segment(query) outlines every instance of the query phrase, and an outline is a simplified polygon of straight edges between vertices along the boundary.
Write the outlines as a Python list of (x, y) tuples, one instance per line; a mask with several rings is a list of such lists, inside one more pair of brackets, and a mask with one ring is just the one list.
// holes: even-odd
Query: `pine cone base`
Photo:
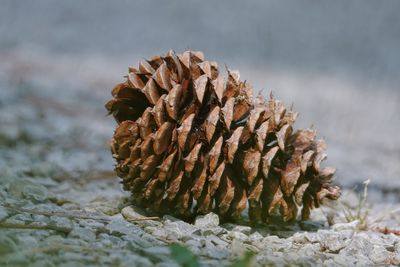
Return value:
[(298, 114), (285, 108), (281, 102), (271, 96), (266, 101), (261, 94), (253, 98), (252, 88), (248, 83), (240, 80), (238, 72), (227, 69), (227, 79), (223, 78), (219, 71), (217, 63), (204, 60), (202, 52), (187, 51), (179, 55), (171, 51), (164, 55), (141, 61), (138, 68), (130, 68), (126, 81), (115, 86), (112, 91), (113, 98), (106, 105), (107, 110), (112, 114), (118, 123), (112, 140), (111, 151), (117, 163), (115, 169), (118, 176), (122, 178), (123, 189), (131, 191), (137, 203), (161, 214), (171, 214), (183, 218), (188, 218), (213, 211), (224, 218), (237, 219), (247, 207), (252, 223), (266, 222), (272, 216), (278, 214), (286, 221), (295, 220), (301, 207), (301, 219), (309, 219), (311, 208), (318, 207), (325, 198), (336, 199), (340, 196), (340, 188), (331, 184), (336, 169), (329, 167), (321, 168), (320, 164), (326, 157), (324, 140), (316, 140), (316, 132), (312, 129), (293, 131), (293, 126)]

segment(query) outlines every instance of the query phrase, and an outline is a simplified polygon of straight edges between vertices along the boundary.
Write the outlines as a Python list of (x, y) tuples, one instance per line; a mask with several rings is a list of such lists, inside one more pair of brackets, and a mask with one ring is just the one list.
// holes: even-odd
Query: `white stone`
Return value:
[(382, 246), (378, 245), (374, 245), (373, 249), (372, 250), (369, 254), (368, 256), (373, 263), (381, 265), (385, 264), (389, 264), (390, 262), (390, 253)]
[(205, 215), (200, 215), (196, 217), (194, 225), (197, 227), (202, 228), (208, 228), (215, 227), (219, 225), (219, 218), (217, 214), (211, 212)]
[(228, 236), (233, 239), (242, 241), (243, 242), (248, 240), (248, 236), (241, 232), (234, 231), (230, 231), (232, 232), (229, 232)]
[(356, 230), (361, 221), (358, 220), (353, 221), (348, 223), (340, 223), (334, 224), (331, 228), (336, 231), (351, 230)]

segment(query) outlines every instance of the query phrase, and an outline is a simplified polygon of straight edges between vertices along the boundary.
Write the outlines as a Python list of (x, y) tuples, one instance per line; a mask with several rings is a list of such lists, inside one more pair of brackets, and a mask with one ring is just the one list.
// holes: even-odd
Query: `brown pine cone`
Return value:
[(320, 168), (320, 162), (326, 158), (324, 140), (316, 140), (316, 131), (309, 129), (293, 132), (292, 126), (298, 114), (285, 108), (280, 101), (271, 96), (267, 101), (260, 95), (253, 99), (252, 88), (248, 83), (239, 80), (239, 72), (229, 70), (226, 81), (219, 72), (217, 63), (205, 61), (203, 53), (190, 50), (178, 55), (171, 51), (163, 56), (157, 56), (139, 63), (138, 69), (130, 68), (125, 82), (115, 86), (112, 92), (113, 98), (105, 106), (118, 123), (112, 142), (112, 153), (117, 162), (115, 170), (121, 178), (125, 190), (130, 190), (139, 204), (162, 214), (168, 213), (185, 218), (198, 214), (205, 214), (212, 210), (225, 218), (238, 218), (244, 209), (248, 206), (251, 222), (266, 222), (271, 215), (280, 214), (285, 221), (297, 218), (298, 207), (302, 207), (302, 220), (309, 217), (311, 208), (318, 207), (324, 198), (337, 199), (340, 194), (339, 188), (330, 184), (335, 171), (332, 167)]

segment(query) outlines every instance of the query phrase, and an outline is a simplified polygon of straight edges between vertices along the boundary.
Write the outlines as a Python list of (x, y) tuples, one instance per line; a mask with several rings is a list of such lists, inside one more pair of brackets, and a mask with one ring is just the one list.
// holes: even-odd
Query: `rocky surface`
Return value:
[[(244, 19), (240, 19), (227, 5), (233, 7), (235, 1), (222, 1), (211, 5), (175, 2), (166, 4), (162, 1), (149, 2), (140, 7), (133, 1), (66, 1), (57, 4), (44, 0), (21, 4), (3, 0), (0, 12), (0, 266), (177, 266), (171, 255), (170, 244), (181, 243), (198, 256), (202, 266), (226, 266), (250, 251), (254, 253), (253, 262), (255, 266), (319, 265), (326, 266), (343, 266), (400, 265), (400, 143), (394, 140), (399, 130), (398, 45), (398, 2), (384, 5), (368, 1), (349, 5), (338, 2), (329, 7), (309, 1), (288, 7), (284, 4), (256, 1), (257, 5), (235, 4)], [(288, 224), (276, 220), (265, 226), (250, 227), (245, 219), (237, 223), (220, 222), (218, 216), (213, 213), (198, 217), (192, 225), (170, 216), (158, 217), (131, 205), (129, 194), (122, 191), (119, 182), (113, 171), (113, 160), (109, 151), (109, 141), (114, 128), (113, 118), (107, 117), (103, 105), (109, 97), (112, 86), (121, 80), (129, 64), (135, 64), (144, 56), (148, 57), (171, 49), (183, 50), (189, 47), (204, 50), (208, 56), (241, 71), (242, 77), (267, 94), (271, 91), (288, 106), (293, 101), (300, 117), (296, 127), (307, 127), (314, 122), (319, 135), (327, 139), (330, 164), (338, 167), (338, 181), (345, 189), (341, 200), (313, 211), (311, 221)], [(371, 178), (368, 193), (363, 191), (362, 181)], [(163, 40), (154, 42), (154, 35)]]
[(71, 86), (63, 78), (46, 81), (34, 79), (29, 74), (30, 67), (13, 65), (15, 69), (8, 77), (3, 76), (0, 93), (0, 256), (0, 265), (13, 266), (130, 266), (177, 266), (171, 257), (169, 244), (180, 243), (198, 255), (203, 266), (227, 265), (248, 251), (254, 252), (253, 262), (255, 266), (293, 264), (307, 266), (313, 265), (336, 266), (400, 265), (400, 237), (396, 232), (384, 234), (385, 227), (389, 230), (400, 230), (400, 204), (396, 195), (385, 194), (373, 187), (364, 198), (362, 189), (360, 198), (354, 190), (345, 190), (341, 200), (314, 211), (311, 221), (289, 224), (284, 224), (278, 221), (265, 226), (251, 227), (245, 221), (233, 223), (220, 222), (218, 216), (211, 213), (197, 218), (193, 225), (170, 216), (156, 217), (130, 205), (128, 193), (122, 191), (118, 179), (112, 171), (113, 162), (108, 150), (108, 141), (113, 129), (113, 121), (106, 118), (102, 105), (104, 100), (93, 82), (85, 84), (85, 79), (81, 79), (78, 87)]
[[(117, 178), (110, 176), (94, 180), (84, 178), (59, 181), (46, 177), (43, 169), (40, 174), (17, 177), (9, 173), (2, 173), (0, 193), (1, 204), (0, 209), (0, 265), (9, 266), (87, 266), (109, 265), (120, 266), (177, 266), (170, 255), (169, 244), (180, 243), (199, 256), (202, 266), (226, 266), (243, 255), (247, 251), (252, 251), (255, 255), (253, 259), (254, 266), (310, 265), (341, 266), (400, 265), (400, 238), (397, 234), (381, 234), (371, 220), (366, 229), (361, 228), (361, 221), (344, 222), (340, 211), (325, 207), (325, 212), (335, 212), (332, 227), (327, 224), (326, 214), (320, 210), (313, 213), (313, 221), (289, 224), (274, 224), (263, 226), (251, 227), (244, 224), (220, 223), (218, 216), (212, 213), (197, 217), (193, 225), (167, 215), (161, 218), (152, 218), (140, 209), (129, 204), (126, 194), (121, 192)], [(400, 229), (400, 208), (387, 215), (393, 220), (389, 227)], [(389, 223), (387, 219), (376, 223)], [(377, 212), (371, 207), (370, 212)]]

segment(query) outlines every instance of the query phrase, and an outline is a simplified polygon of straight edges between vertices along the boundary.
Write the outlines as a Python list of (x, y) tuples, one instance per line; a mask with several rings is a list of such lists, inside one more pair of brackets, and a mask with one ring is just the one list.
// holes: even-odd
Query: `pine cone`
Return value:
[(251, 222), (266, 222), (271, 215), (280, 214), (285, 221), (297, 218), (298, 207), (302, 207), (302, 220), (309, 217), (311, 208), (318, 207), (324, 198), (337, 199), (341, 189), (330, 184), (335, 171), (332, 167), (320, 168), (320, 162), (326, 158), (324, 140), (316, 140), (316, 131), (309, 129), (293, 132), (292, 126), (298, 114), (286, 108), (272, 96), (266, 101), (260, 94), (253, 99), (252, 88), (248, 83), (240, 81), (238, 72), (227, 69), (228, 76), (226, 80), (220, 75), (217, 63), (205, 61), (203, 53), (190, 50), (178, 55), (171, 51), (163, 56), (157, 56), (139, 63), (138, 69), (130, 68), (126, 81), (115, 86), (112, 92), (113, 98), (105, 106), (118, 123), (112, 142), (112, 153), (117, 162), (115, 170), (121, 178), (125, 190), (130, 190), (138, 204), (163, 214), (167, 213), (186, 218), (199, 214), (205, 214), (212, 210), (225, 218), (238, 218), (247, 206)]

